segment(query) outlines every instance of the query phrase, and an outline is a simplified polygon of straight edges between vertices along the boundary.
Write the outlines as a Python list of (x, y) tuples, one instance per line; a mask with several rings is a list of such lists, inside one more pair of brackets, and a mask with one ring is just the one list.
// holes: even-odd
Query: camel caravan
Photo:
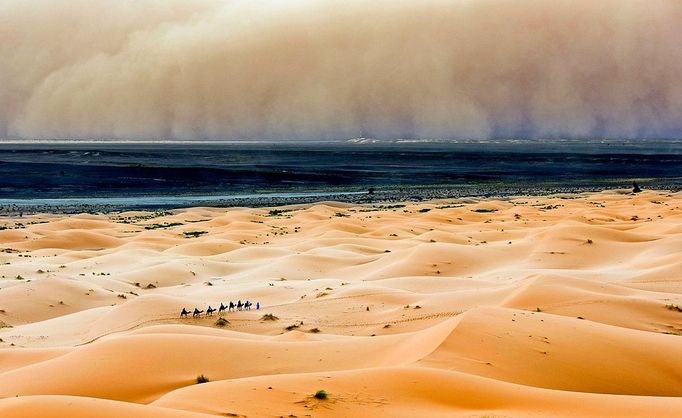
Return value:
[[(200, 318), (203, 313), (206, 312), (206, 316), (213, 316), (214, 311), (218, 311), (220, 316), (226, 311), (230, 312), (234, 311), (251, 310), (253, 303), (247, 300), (248, 301), (243, 302), (240, 300), (236, 303), (230, 301), (226, 306), (222, 301), (218, 309), (213, 308), (209, 305), (206, 310), (200, 310), (195, 307), (193, 312), (190, 311), (183, 307), (183, 308), (180, 314), (180, 318), (187, 318), (191, 312), (193, 318)], [(260, 310), (260, 303), (256, 301), (256, 310)]]

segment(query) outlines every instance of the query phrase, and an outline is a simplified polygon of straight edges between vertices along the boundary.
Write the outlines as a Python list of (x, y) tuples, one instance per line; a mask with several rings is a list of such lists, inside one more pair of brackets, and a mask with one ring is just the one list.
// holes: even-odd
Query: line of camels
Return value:
[[(236, 304), (231, 301), (226, 305), (221, 302), (220, 307), (217, 309), (213, 308), (209, 305), (205, 312), (206, 312), (206, 316), (212, 316), (214, 312), (218, 311), (221, 315), (227, 310), (228, 312), (236, 310), (238, 311), (247, 310), (251, 310), (253, 303), (247, 300), (248, 301), (242, 302), (240, 299)], [(195, 307), (193, 312), (189, 311), (183, 307), (179, 317), (183, 318), (187, 318), (190, 313), (192, 313), (192, 317), (196, 318), (200, 317), (204, 310), (200, 310)], [(260, 304), (258, 301), (256, 304), (256, 310), (260, 310)]]

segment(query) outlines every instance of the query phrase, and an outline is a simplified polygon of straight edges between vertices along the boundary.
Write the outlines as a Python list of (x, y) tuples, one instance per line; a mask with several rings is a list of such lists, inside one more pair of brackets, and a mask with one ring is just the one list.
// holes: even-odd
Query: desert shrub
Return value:
[(261, 320), (266, 321), (274, 321), (280, 319), (271, 313), (266, 313), (268, 314), (264, 314), (261, 318)]
[(184, 223), (176, 222), (169, 222), (171, 223), (165, 222), (167, 223), (156, 223), (149, 225), (145, 226), (145, 230), (150, 230), (163, 228), (167, 228), (184, 225), (182, 224)]
[(197, 376), (196, 381), (197, 384), (200, 384), (209, 382), (209, 379), (205, 376), (202, 374), (201, 374)]
[(489, 213), (496, 212), (497, 210), (497, 209), (479, 208), (475, 209), (474, 208), (473, 212), (482, 213)]
[(185, 234), (183, 235), (187, 238), (193, 237), (196, 238), (200, 236), (209, 233), (206, 231), (186, 231), (182, 233)]
[(682, 308), (680, 306), (672, 304), (668, 304), (667, 306), (666, 304), (666, 308), (672, 311), (682, 312)]
[(324, 400), (328, 398), (328, 393), (324, 390), (318, 390), (314, 395), (315, 398), (320, 400)]
[(269, 211), (267, 216), (280, 216), (285, 213), (287, 212), (291, 212), (293, 210), (279, 209), (275, 209)]
[(223, 327), (229, 324), (229, 321), (224, 318), (220, 317), (215, 323), (216, 326)]
[(315, 327), (317, 328), (313, 328), (308, 331), (312, 333), (317, 333), (321, 332), (319, 328)]
[(426, 213), (430, 211), (432, 209), (428, 208), (422, 208), (417, 212), (422, 213)]
[(299, 328), (299, 325), (297, 324), (293, 324), (291, 325), (290, 325), (286, 327), (285, 328), (286, 331), (289, 331)]

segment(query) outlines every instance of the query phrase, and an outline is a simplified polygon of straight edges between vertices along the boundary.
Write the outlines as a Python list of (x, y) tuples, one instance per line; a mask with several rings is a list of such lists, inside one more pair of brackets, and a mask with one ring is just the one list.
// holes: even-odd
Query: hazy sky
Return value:
[(682, 0), (81, 0), (0, 0), (0, 137), (21, 138), (220, 139), (323, 139), (361, 136), (462, 138), (571, 136), (646, 137), (682, 136)]

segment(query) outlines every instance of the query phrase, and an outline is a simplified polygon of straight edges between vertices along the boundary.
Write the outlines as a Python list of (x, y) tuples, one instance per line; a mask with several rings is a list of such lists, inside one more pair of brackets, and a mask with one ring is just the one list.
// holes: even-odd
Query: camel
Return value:
[(219, 309), (219, 314), (221, 314), (222, 315), (227, 308), (227, 306), (226, 306), (221, 302)]
[(181, 318), (186, 318), (190, 312), (188, 311), (183, 307), (183, 308), (180, 315)]
[(235, 309), (235, 305), (234, 302), (231, 301), (230, 300), (229, 305), (228, 311), (232, 311)]
[(211, 316), (214, 314), (212, 313), (216, 311), (217, 310), (213, 308), (209, 305), (206, 312), (207, 316)]
[(237, 305), (237, 310), (241, 311), (243, 306), (242, 302), (240, 301), (242, 300), (238, 300)]
[(196, 317), (200, 317), (201, 313), (205, 312), (202, 310), (198, 310), (198, 308), (195, 308), (193, 313), (193, 317), (196, 318)]
[(252, 303), (248, 301), (247, 300), (244, 304), (244, 309), (249, 310), (250, 310), (250, 309), (252, 305)]

